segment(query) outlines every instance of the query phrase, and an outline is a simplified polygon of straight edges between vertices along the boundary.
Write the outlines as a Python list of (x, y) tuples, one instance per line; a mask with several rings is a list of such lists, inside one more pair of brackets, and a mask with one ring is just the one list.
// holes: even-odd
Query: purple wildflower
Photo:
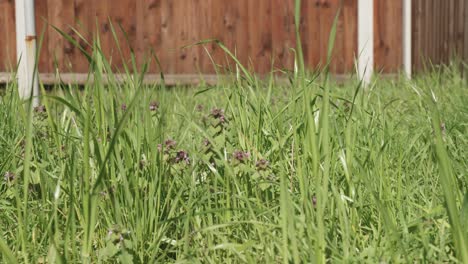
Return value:
[(159, 108), (159, 104), (160, 106), (159, 102), (155, 101), (153, 101), (151, 102), (149, 107), (150, 111), (157, 111)]
[(38, 106), (34, 107), (34, 112), (39, 113), (46, 113), (47, 111), (45, 106), (43, 105)]
[(233, 152), (233, 155), (232, 153), (234, 159), (238, 161), (243, 163), (243, 162), (247, 161), (250, 157), (250, 153), (249, 152), (237, 151), (237, 150)]
[(174, 149), (177, 143), (176, 141), (171, 139), (166, 139), (164, 143), (166, 150), (173, 149)]
[(312, 202), (314, 209), (317, 205), (317, 197), (314, 195), (312, 198)]
[(183, 150), (181, 150), (177, 152), (176, 155), (175, 159), (175, 163), (179, 163), (183, 161), (187, 164), (191, 163), (190, 162), (190, 159), (188, 154), (189, 153)]
[(215, 118), (219, 118), (224, 117), (224, 110), (219, 108), (215, 108), (211, 110), (211, 116), (213, 116)]
[(204, 108), (203, 105), (199, 104), (196, 106), (196, 110), (199, 112), (202, 112)]
[(139, 166), (140, 169), (144, 169), (145, 168), (147, 163), (146, 160), (142, 159), (141, 161), (140, 159)]
[(16, 176), (15, 173), (8, 171), (7, 171), (4, 176), (5, 181), (10, 182), (14, 180)]
[(269, 165), (269, 161), (268, 161), (265, 159), (261, 159), (256, 162), (256, 166), (257, 170), (262, 171), (267, 169)]
[(226, 118), (224, 112), (224, 110), (219, 108), (213, 108), (211, 111), (211, 112), (210, 116), (218, 120), (218, 124), (217, 122), (216, 126), (220, 124), (224, 124), (226, 122)]
[(127, 106), (124, 102), (121, 106), (121, 110), (124, 111), (128, 110), (127, 109)]

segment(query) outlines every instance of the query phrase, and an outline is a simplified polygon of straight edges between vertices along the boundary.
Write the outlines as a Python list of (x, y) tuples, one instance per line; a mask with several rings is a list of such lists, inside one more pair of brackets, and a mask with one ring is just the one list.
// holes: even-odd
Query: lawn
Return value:
[(468, 89), (456, 69), (446, 68), (408, 80), (401, 78), (386, 80), (377, 77), (367, 88), (353, 80), (338, 85), (324, 77), (292, 75), (290, 84), (257, 79), (245, 71), (239, 79), (227, 80), (216, 86), (180, 87), (144, 86), (137, 77), (103, 86), (99, 72), (95, 71), (94, 80), (82, 89), (71, 86), (54, 87), (42, 97), (43, 106), (30, 109), (18, 99), (15, 82), (8, 84), (0, 100), (0, 173), (0, 261), (7, 263), (98, 262), (113, 263), (272, 263), (352, 262), (359, 263), (432, 262), (436, 263), (466, 261), (468, 212)]

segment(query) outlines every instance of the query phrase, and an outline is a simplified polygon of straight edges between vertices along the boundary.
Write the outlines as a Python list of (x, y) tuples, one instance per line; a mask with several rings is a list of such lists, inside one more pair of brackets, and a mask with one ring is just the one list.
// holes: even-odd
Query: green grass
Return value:
[[(328, 74), (336, 28), (336, 19), (330, 35), (327, 62), (320, 75), (306, 74), (297, 25), (296, 70), (288, 75), (290, 84), (275, 83), (272, 78), (260, 80), (238, 61), (222, 43), (215, 41), (234, 62), (238, 73), (214, 86), (182, 87), (168, 88), (161, 84), (149, 86), (141, 84), (149, 62), (138, 69), (134, 56), (124, 70), (124, 82), (117, 82), (112, 67), (102, 54), (98, 39), (92, 45), (92, 55), (81, 49), (90, 62), (90, 81), (83, 87), (57, 85), (41, 98), (44, 107), (32, 109), (18, 98), (16, 83), (9, 83), (0, 100), (0, 172), (4, 176), (0, 183), (0, 262), (13, 263), (321, 263), (329, 262), (370, 263), (452, 262), (468, 263), (468, 163), (468, 101), (467, 84), (455, 67), (441, 68), (410, 81), (403, 78), (387, 80), (377, 78), (365, 88), (356, 79), (339, 85), (330, 80)], [(296, 22), (299, 26), (300, 1), (296, 1)], [(104, 72), (109, 75), (109, 85), (103, 85)], [(56, 28), (67, 39), (75, 44), (74, 40)], [(117, 40), (115, 29), (111, 26), (111, 32)]]
[[(343, 85), (322, 82), (297, 76), (291, 85), (257, 81), (253, 75), (236, 82), (228, 82), (215, 86), (165, 88), (159, 85), (144, 88), (136, 77), (122, 84), (102, 85), (97, 74), (95, 83), (87, 85), (81, 91), (74, 87), (57, 87), (42, 98), (46, 111), (32, 110), (30, 115), (18, 98), (15, 83), (9, 83), (0, 102), (0, 171), (5, 177), (0, 184), (0, 250), (3, 262), (115, 262), (130, 263), (179, 262), (226, 263), (331, 262), (439, 262), (466, 261), (468, 208), (465, 196), (467, 192), (468, 98), (466, 83), (453, 68), (419, 77), (412, 81), (376, 79), (375, 83), (363, 90), (358, 82), (350, 81)], [(29, 115), (34, 122), (28, 129)]]

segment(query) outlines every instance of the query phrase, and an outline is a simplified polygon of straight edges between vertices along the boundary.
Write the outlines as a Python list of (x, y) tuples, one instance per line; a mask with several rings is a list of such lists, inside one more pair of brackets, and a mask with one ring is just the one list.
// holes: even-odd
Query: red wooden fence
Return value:
[[(98, 0), (36, 0), (36, 22), (38, 35), (45, 32), (40, 53), (39, 68), (42, 73), (55, 72), (56, 66), (62, 72), (87, 72), (89, 65), (78, 49), (69, 43), (48, 24), (53, 25), (74, 37), (85, 49), (90, 50), (89, 46), (79, 38), (73, 28), (90, 41), (98, 34), (104, 52), (117, 69), (122, 69), (122, 65), (129, 62), (131, 47), (135, 52), (138, 63), (142, 63), (149, 55), (151, 49), (160, 59), (164, 72), (171, 74), (198, 73), (214, 73), (213, 65), (204, 48), (200, 46), (184, 49), (179, 48), (200, 40), (216, 38), (224, 42), (228, 48), (235, 52), (242, 63), (251, 66), (256, 72), (263, 73), (271, 70), (273, 60), (275, 68), (293, 68), (294, 55), (290, 48), (295, 48), (294, 19), (294, 0)], [(340, 2), (343, 6), (338, 24), (336, 41), (331, 68), (334, 73), (351, 73), (354, 67), (354, 59), (357, 54), (357, 0), (302, 0), (301, 32), (306, 64), (312, 69), (324, 63), (330, 29)], [(378, 71), (393, 72), (400, 70), (402, 61), (401, 50), (401, 0), (375, 0), (375, 65)], [(414, 0), (414, 27), (413, 53), (416, 68), (420, 68), (420, 58), (431, 53), (427, 36), (433, 34), (426, 29), (440, 22), (427, 18), (428, 6), (434, 14), (440, 10), (447, 10), (445, 20), (449, 29), (456, 28), (452, 33), (448, 33), (447, 37), (459, 40), (464, 28), (464, 0)], [(13, 70), (16, 59), (14, 9), (14, 0), (0, 0), (0, 72)], [(215, 44), (209, 44), (204, 46), (218, 64), (227, 65), (226, 55)], [(118, 42), (122, 47), (123, 57), (117, 50), (108, 17), (116, 30)], [(463, 51), (464, 42), (457, 42), (451, 50)], [(459, 19), (453, 23), (449, 21), (452, 13)], [(158, 72), (157, 67), (153, 63), (149, 71)], [(128, 41), (120, 29), (119, 24), (128, 35)], [(438, 56), (442, 59), (445, 55), (442, 51)], [(440, 39), (446, 41), (445, 35), (440, 35)]]

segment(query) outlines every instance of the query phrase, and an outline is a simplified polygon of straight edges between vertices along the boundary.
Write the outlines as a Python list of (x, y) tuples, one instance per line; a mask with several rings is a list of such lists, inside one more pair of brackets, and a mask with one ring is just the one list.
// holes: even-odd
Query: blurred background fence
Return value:
[[(36, 0), (36, 23), (38, 35), (44, 34), (39, 62), (39, 72), (44, 73), (54, 73), (57, 68), (63, 73), (87, 73), (89, 64), (78, 49), (64, 39), (51, 25), (55, 26), (75, 38), (84, 49), (90, 51), (91, 47), (79, 37), (77, 32), (90, 41), (98, 34), (103, 51), (117, 69), (122, 70), (124, 63), (129, 63), (131, 48), (135, 52), (138, 64), (144, 62), (152, 51), (159, 57), (164, 72), (170, 74), (214, 74), (214, 69), (207, 51), (211, 54), (215, 62), (226, 66), (229, 62), (218, 46), (212, 44), (183, 49), (179, 48), (205, 39), (219, 39), (236, 54), (242, 63), (259, 73), (267, 73), (273, 68), (293, 68), (294, 55), (291, 49), (295, 47), (294, 20), (294, 0), (98, 0)], [(452, 58), (468, 59), (468, 0), (413, 0), (413, 48), (413, 70), (417, 72), (423, 70), (427, 62), (448, 63)], [(357, 0), (302, 0), (301, 30), (305, 59), (309, 69), (315, 69), (324, 63), (330, 28), (340, 3), (344, 5), (338, 23), (336, 42), (331, 69), (334, 73), (345, 74), (354, 72), (354, 60), (357, 55)], [(375, 0), (374, 29), (375, 70), (385, 73), (395, 73), (401, 70), (402, 60), (402, 0)], [(14, 0), (0, 0), (0, 72), (11, 72), (16, 65), (15, 5)], [(123, 57), (119, 53), (112, 32), (111, 22), (116, 31), (118, 42), (122, 46)], [(159, 72), (154, 64), (149, 68), (152, 73)]]

